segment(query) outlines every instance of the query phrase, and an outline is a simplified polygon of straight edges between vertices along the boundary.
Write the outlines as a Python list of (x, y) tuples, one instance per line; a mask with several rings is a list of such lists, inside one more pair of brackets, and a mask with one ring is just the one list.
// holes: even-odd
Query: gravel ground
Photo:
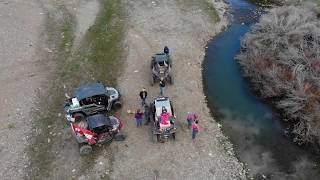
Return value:
[(27, 144), (27, 136), (31, 129), (32, 118), (29, 114), (34, 106), (33, 105), (36, 100), (38, 89), (46, 74), (42, 67), (42, 61), (38, 56), (36, 51), (38, 48), (38, 38), (42, 28), (43, 16), (37, 0), (22, 1), (20, 0), (0, 0), (0, 58), (1, 62), (0, 67), (0, 80), (1, 84), (0, 95), (0, 122), (2, 125), (0, 129), (0, 179), (22, 179), (24, 172), (24, 168), (28, 160), (26, 153), (24, 150)]
[[(112, 179), (239, 179), (245, 179), (241, 163), (235, 158), (231, 145), (221, 132), (219, 126), (210, 115), (204, 98), (201, 77), (201, 65), (204, 55), (204, 48), (207, 40), (221, 30), (227, 21), (223, 16), (225, 8), (221, 8), (226, 4), (215, 0), (215, 6), (219, 7), (219, 13), (222, 20), (219, 24), (212, 23), (205, 12), (196, 7), (185, 6), (173, 0), (163, 1), (154, 1), (142, 0), (140, 1), (126, 1), (129, 20), (126, 41), (128, 54), (124, 72), (118, 83), (125, 102), (121, 116), (126, 122), (125, 133), (129, 136), (124, 143), (113, 143), (114, 157)], [(164, 143), (151, 143), (150, 127), (136, 128), (133, 116), (126, 113), (127, 109), (134, 110), (139, 107), (138, 94), (142, 87), (146, 88), (149, 93), (148, 102), (159, 94), (159, 85), (151, 87), (149, 83), (150, 75), (150, 59), (153, 54), (161, 51), (166, 44), (171, 50), (174, 69), (175, 84), (167, 87), (165, 94), (172, 99), (177, 115), (178, 127), (177, 140)], [(199, 116), (202, 130), (197, 138), (192, 142), (191, 133), (187, 128), (185, 119), (188, 111), (196, 112)]]

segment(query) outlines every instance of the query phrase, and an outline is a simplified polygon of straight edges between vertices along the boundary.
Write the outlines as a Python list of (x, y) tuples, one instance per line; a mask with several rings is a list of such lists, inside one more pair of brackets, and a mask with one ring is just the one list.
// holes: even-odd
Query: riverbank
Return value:
[[(258, 99), (252, 89), (249, 82), (243, 77), (239, 62), (234, 59), (240, 51), (241, 47), (240, 41), (247, 32), (249, 32), (252, 24), (257, 22), (261, 11), (254, 5), (243, 0), (230, 0), (231, 11), (235, 17), (227, 30), (216, 37), (209, 43), (206, 55), (204, 74), (206, 91), (210, 108), (215, 110), (214, 113), (219, 115), (217, 118), (222, 125), (223, 131), (228, 136), (235, 147), (236, 152), (240, 160), (245, 163), (248, 170), (248, 176), (259, 179), (315, 179), (320, 176), (317, 167), (319, 157), (304, 148), (299, 147), (290, 140), (284, 132), (286, 130), (282, 125), (279, 116), (268, 105)], [(255, 49), (255, 47), (249, 46), (247, 47)], [(262, 79), (263, 82), (268, 79)], [(267, 47), (262, 50), (266, 51)], [(263, 72), (263, 69), (258, 70)]]

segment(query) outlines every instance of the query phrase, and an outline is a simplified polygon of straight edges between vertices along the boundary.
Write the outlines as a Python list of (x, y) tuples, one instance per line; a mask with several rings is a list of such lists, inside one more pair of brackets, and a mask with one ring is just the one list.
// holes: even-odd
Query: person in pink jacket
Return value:
[(198, 118), (196, 114), (194, 113), (188, 112), (187, 119), (188, 129), (190, 129), (192, 125)]
[(164, 125), (166, 125), (170, 124), (170, 120), (169, 120), (172, 115), (169, 113), (167, 111), (164, 107), (162, 110), (162, 112), (160, 116), (160, 123)]

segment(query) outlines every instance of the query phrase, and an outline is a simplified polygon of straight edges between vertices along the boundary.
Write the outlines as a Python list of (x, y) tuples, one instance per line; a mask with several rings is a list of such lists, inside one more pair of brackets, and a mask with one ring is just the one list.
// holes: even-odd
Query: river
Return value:
[(233, 16), (230, 26), (223, 32), (209, 42), (203, 67), (203, 72), (205, 91), (210, 109), (213, 114), (222, 125), (224, 133), (229, 137), (235, 148), (236, 153), (240, 161), (244, 162), (249, 170), (248, 176), (257, 179), (320, 179), (319, 156), (313, 153), (306, 148), (300, 147), (293, 143), (291, 139), (285, 136), (285, 128), (276, 112), (273, 112), (272, 108), (262, 101), (257, 98), (251, 90), (249, 84), (242, 75), (239, 65), (235, 57), (239, 52), (241, 39), (246, 32), (250, 31), (250, 27), (258, 20), (262, 9), (254, 5), (243, 0), (228, 0), (231, 8), (230, 12)]

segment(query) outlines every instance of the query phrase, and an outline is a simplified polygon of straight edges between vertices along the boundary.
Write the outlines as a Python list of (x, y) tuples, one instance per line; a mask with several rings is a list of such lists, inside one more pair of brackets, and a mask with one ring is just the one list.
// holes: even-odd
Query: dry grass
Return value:
[(277, 107), (285, 112), (286, 120), (294, 123), (293, 132), (295, 136), (294, 140), (300, 144), (308, 142), (315, 143), (319, 143), (320, 137), (320, 132), (319, 128), (320, 120), (320, 98), (319, 94), (320, 90), (320, 21), (317, 16), (319, 12), (314, 6), (302, 5), (297, 6), (285, 6), (273, 9), (261, 18), (260, 22), (253, 27), (251, 32), (247, 34), (242, 42), (243, 51), (238, 57), (245, 73), (247, 75), (264, 98), (270, 98), (277, 99), (275, 103)]

